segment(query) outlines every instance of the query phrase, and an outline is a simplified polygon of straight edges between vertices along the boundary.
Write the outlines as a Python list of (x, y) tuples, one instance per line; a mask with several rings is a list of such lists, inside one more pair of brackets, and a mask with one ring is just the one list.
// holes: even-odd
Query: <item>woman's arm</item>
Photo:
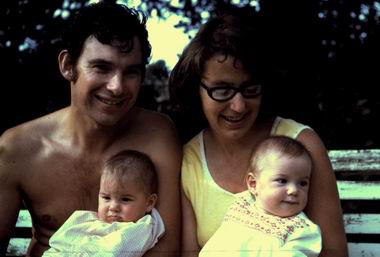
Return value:
[(298, 140), (303, 143), (310, 152), (313, 160), (314, 167), (312, 173), (308, 204), (305, 211), (311, 220), (320, 226), (322, 234), (322, 251), (319, 257), (344, 257), (348, 256), (347, 248), (347, 244), (344, 227), (343, 218), (338, 191), (335, 177), (329, 157), (328, 157), (326, 148), (318, 135), (312, 130), (306, 129), (299, 135)]
[(199, 253), (200, 249), (197, 240), (197, 231), (195, 215), (191, 204), (187, 198), (182, 189), (181, 191), (182, 213), (182, 240), (181, 257), (197, 257)]

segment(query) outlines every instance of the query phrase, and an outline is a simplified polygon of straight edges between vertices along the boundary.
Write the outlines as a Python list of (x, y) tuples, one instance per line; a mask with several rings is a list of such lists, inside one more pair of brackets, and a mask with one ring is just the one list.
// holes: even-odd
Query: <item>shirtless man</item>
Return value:
[(152, 160), (156, 167), (159, 179), (159, 199), (157, 208), (164, 221), (166, 232), (157, 245), (144, 256), (176, 256), (179, 246), (180, 211), (179, 188), (179, 176), (181, 157), (180, 144), (173, 123), (165, 116), (133, 106), (139, 91), (151, 50), (147, 37), (144, 18), (140, 18), (138, 13), (123, 6), (114, 4), (95, 4), (80, 11), (63, 41), (67, 45), (58, 58), (60, 70), (64, 78), (70, 82), (71, 92), (71, 106), (7, 130), (0, 139), (0, 242), (4, 244), (15, 225), (23, 200), (31, 214), (33, 222), (33, 238), (28, 250), (29, 256), (40, 256), (48, 247), (49, 238), (75, 210), (97, 210), (97, 204), (100, 176), (100, 168), (106, 159), (123, 149), (133, 149), (146, 153)]

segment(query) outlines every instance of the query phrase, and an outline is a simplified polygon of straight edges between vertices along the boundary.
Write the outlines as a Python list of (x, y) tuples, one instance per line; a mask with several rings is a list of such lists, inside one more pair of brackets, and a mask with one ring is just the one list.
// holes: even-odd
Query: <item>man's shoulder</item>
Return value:
[(140, 108), (138, 108), (137, 111), (138, 114), (136, 119), (136, 123), (135, 124), (138, 129), (142, 129), (146, 132), (150, 131), (156, 135), (163, 136), (161, 135), (176, 133), (176, 129), (174, 124), (170, 117), (168, 115), (154, 111), (149, 110)]
[(26, 164), (31, 156), (35, 150), (34, 144), (30, 142), (34, 141), (31, 136), (33, 129), (29, 129), (29, 122), (14, 127), (7, 130), (1, 135), (0, 140), (0, 176), (5, 174), (6, 176), (16, 178), (14, 174), (18, 174), (18, 170)]
[[(134, 121), (134, 128), (133, 133), (129, 134), (128, 138), (135, 142), (133, 143), (139, 146), (142, 150), (150, 153), (152, 158), (156, 157), (157, 159), (174, 158), (174, 153), (178, 153), (181, 152), (181, 146), (179, 140), (178, 134), (175, 126), (170, 117), (164, 114), (153, 111), (142, 109), (138, 109), (137, 117)], [(167, 155), (164, 154), (166, 151)], [(167, 156), (164, 158), (162, 157)]]
[(35, 147), (36, 147), (42, 143), (42, 137), (46, 137), (49, 133), (48, 132), (55, 126), (52, 126), (52, 117), (57, 114), (49, 114), (35, 119), (31, 120), (8, 129), (4, 131), (0, 138), (0, 147), (2, 154), (2, 156), (5, 151), (9, 154), (14, 153), (18, 155), (25, 154), (31, 151), (35, 151)]
[(39, 134), (43, 128), (48, 126), (45, 121), (49, 115), (46, 115), (20, 124), (6, 130), (4, 132), (1, 136), (2, 140), (2, 144), (4, 140), (4, 142), (8, 142), (9, 141), (14, 142), (14, 140), (27, 140), (32, 139), (34, 135)]
[[(139, 118), (143, 118), (145, 122), (149, 122), (166, 123), (170, 123), (172, 122), (169, 116), (163, 113), (162, 113), (155, 111), (142, 108), (136, 107), (136, 111), (138, 114)], [(148, 120), (151, 119), (153, 120)]]
[(30, 121), (8, 129), (1, 135), (0, 140), (0, 146), (2, 149), (6, 148), (10, 150), (11, 149), (21, 148), (25, 145), (27, 145), (32, 139), (33, 141), (33, 135), (38, 131), (36, 128), (35, 123), (34, 121)]

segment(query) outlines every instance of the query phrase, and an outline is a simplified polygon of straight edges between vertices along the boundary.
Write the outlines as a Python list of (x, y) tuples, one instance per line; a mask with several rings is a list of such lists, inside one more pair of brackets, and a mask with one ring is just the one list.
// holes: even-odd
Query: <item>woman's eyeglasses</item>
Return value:
[(225, 86), (221, 86), (213, 87), (211, 88), (205, 85), (204, 83), (200, 82), (200, 86), (206, 90), (210, 98), (216, 101), (221, 102), (227, 101), (231, 99), (239, 92), (241, 93), (243, 97), (248, 98), (254, 98), (259, 96), (262, 92), (262, 87), (260, 84), (244, 83), (239, 87)]

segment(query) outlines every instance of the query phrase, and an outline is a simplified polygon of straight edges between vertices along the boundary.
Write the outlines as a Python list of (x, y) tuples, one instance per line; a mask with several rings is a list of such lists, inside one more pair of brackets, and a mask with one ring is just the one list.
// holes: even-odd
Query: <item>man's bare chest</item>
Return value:
[(100, 169), (101, 163), (96, 161), (90, 162), (85, 160), (79, 161), (76, 159), (68, 159), (66, 160), (61, 160), (36, 162), (34, 166), (31, 166), (22, 182), (23, 199), (32, 216), (34, 225), (44, 227), (48, 229), (58, 229), (68, 217), (76, 210), (96, 210), (97, 206), (100, 177)]

